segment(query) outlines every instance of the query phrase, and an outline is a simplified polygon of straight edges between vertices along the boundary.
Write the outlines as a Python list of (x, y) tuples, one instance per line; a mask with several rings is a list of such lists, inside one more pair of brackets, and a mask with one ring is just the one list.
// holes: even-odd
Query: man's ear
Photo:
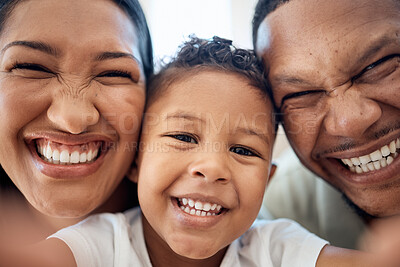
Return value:
[(269, 176), (268, 183), (269, 184), (273, 177), (275, 173), (277, 168), (277, 164), (273, 162), (271, 164)]
[(125, 175), (129, 178), (128, 179), (135, 183), (139, 182), (138, 181), (138, 169), (136, 161), (136, 158), (132, 163), (129, 170), (128, 171), (127, 175)]

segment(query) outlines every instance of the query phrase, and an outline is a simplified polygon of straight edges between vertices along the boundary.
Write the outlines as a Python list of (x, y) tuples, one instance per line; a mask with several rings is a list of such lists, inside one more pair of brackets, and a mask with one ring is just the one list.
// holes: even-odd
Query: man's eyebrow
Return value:
[(369, 45), (368, 46), (357, 60), (356, 62), (360, 65), (364, 65), (374, 57), (376, 53), (388, 46), (392, 44), (395, 44), (400, 45), (400, 39), (395, 37), (395, 38), (393, 37), (397, 35), (392, 33), (387, 34), (387, 33), (377, 38)]
[(312, 86), (312, 84), (306, 80), (302, 79), (301, 78), (285, 74), (280, 74), (273, 77), (273, 81), (278, 85), (284, 84), (301, 85)]
[[(361, 56), (356, 59), (357, 65), (364, 65), (374, 57), (379, 51), (392, 44), (400, 45), (400, 39), (392, 37), (396, 34), (391, 33), (387, 33), (375, 39), (364, 51)], [(285, 84), (297, 85), (301, 85), (311, 87), (316, 87), (308, 81), (298, 77), (286, 74), (279, 74), (272, 78), (274, 82), (278, 85)]]
[(12, 42), (7, 44), (1, 51), (2, 55), (8, 48), (15, 46), (21, 46), (33, 49), (38, 50), (47, 54), (49, 54), (53, 56), (57, 56), (59, 55), (59, 51), (53, 47), (45, 43), (38, 41), (14, 41)]

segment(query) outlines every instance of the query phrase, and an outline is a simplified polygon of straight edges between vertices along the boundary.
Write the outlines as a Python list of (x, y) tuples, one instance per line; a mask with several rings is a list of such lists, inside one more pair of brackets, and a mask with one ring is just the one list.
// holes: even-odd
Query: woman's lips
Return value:
[(37, 149), (37, 152), (42, 159), (50, 163), (57, 164), (79, 164), (88, 163), (96, 160), (97, 156), (101, 153), (100, 149), (105, 151), (106, 146), (104, 142), (96, 141), (72, 146), (53, 142), (47, 139), (39, 139), (35, 141)]
[(105, 156), (109, 150), (111, 143), (103, 140), (94, 140), (79, 144), (74, 140), (73, 145), (64, 143), (51, 141), (51, 139), (45, 138), (38, 138), (29, 141), (28, 146), (32, 156), (33, 161), (38, 170), (47, 176), (54, 178), (62, 179), (81, 178), (95, 173), (100, 167), (104, 161)]

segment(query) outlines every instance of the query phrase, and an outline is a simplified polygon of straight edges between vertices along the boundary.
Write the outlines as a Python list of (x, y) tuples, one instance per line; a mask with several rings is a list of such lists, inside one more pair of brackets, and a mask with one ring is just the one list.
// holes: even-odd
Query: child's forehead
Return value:
[[(264, 88), (260, 88), (254, 81), (240, 73), (213, 66), (199, 66), (185, 69), (183, 68), (176, 68), (170, 73), (166, 75), (165, 82), (162, 82), (157, 90), (161, 92), (161, 94), (167, 93), (172, 94), (181, 92), (170, 92), (177, 88), (187, 87), (188, 92), (190, 88), (194, 87), (199, 90), (201, 90), (201, 94), (218, 93), (219, 90), (226, 90), (230, 94), (240, 94), (246, 91), (253, 91), (253, 97), (267, 101), (269, 100), (268, 95)], [(229, 81), (234, 80), (236, 84), (240, 82), (242, 91), (232, 90), (229, 91), (231, 84)], [(215, 86), (209, 86), (216, 82), (219, 87)]]
[(179, 117), (181, 123), (188, 121), (187, 118), (191, 118), (191, 123), (200, 124), (212, 123), (217, 127), (221, 128), (224, 127), (232, 130), (233, 128), (258, 132), (267, 135), (271, 135), (270, 129), (274, 127), (273, 112), (272, 104), (267, 95), (257, 88), (250, 84), (249, 80), (236, 73), (227, 71), (218, 71), (208, 69), (184, 74), (170, 83), (148, 107), (147, 112), (151, 113), (160, 117), (160, 123), (167, 118), (174, 118), (176, 122)]
[[(272, 106), (267, 94), (262, 89), (257, 87), (247, 78), (237, 73), (230, 71), (226, 71), (218, 69), (212, 69), (206, 68), (201, 70), (191, 71), (184, 71), (169, 83), (162, 89), (164, 97), (168, 95), (168, 100), (179, 102), (183, 97), (187, 101), (194, 103), (202, 102), (206, 99), (212, 103), (202, 103), (213, 105), (215, 101), (220, 105), (225, 105), (230, 106), (234, 103), (240, 103), (242, 107), (252, 103), (244, 101), (247, 100), (262, 101), (266, 107), (270, 108), (272, 113)], [(164, 101), (163, 96), (162, 95), (158, 101)], [(243, 99), (242, 95), (246, 95), (246, 99)]]

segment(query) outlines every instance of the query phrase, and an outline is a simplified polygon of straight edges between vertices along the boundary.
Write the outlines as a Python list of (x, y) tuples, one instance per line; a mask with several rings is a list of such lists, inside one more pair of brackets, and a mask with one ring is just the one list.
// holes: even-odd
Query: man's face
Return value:
[(283, 124), (290, 142), (303, 164), (348, 196), (357, 206), (374, 216), (387, 216), (400, 213), (400, 161), (398, 155), (400, 149), (400, 4), (390, 0), (329, 0), (325, 1), (311, 0), (293, 0), (271, 12), (261, 25), (258, 32), (257, 53), (262, 57), (268, 68), (268, 77), (273, 88), (275, 102), (283, 114)]

